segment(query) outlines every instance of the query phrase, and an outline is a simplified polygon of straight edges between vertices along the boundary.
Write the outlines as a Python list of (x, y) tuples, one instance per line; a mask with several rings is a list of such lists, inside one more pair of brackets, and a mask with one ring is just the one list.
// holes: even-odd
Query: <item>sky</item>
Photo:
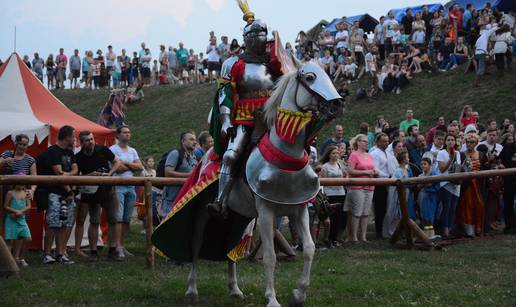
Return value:
[[(209, 31), (214, 30), (216, 36), (226, 35), (230, 38), (236, 38), (241, 42), (244, 23), (241, 12), (235, 0), (81, 0), (2, 0), (2, 10), (0, 10), (0, 57), (3, 61), (14, 51), (14, 29), (16, 25), (16, 51), (21, 55), (27, 54), (32, 58), (34, 51), (45, 57), (50, 53), (57, 54), (60, 47), (65, 48), (65, 54), (71, 55), (76, 48), (83, 54), (85, 50), (93, 50), (102, 49), (105, 53), (108, 45), (112, 45), (117, 54), (124, 47), (129, 54), (138, 50), (141, 42), (145, 42), (153, 54), (157, 56), (160, 44), (176, 46), (183, 41), (187, 49), (193, 48), (197, 52), (204, 51), (208, 43)], [(388, 9), (420, 5), (430, 2), (418, 0), (326, 0), (322, 1), (292, 0), (248, 0), (251, 10), (261, 19), (267, 23), (270, 32), (277, 29), (283, 42), (293, 42), (299, 30), (308, 30), (322, 19), (329, 21), (336, 17), (349, 16), (367, 13), (376, 18), (387, 13)], [(429, 1), (435, 3), (445, 1)]]

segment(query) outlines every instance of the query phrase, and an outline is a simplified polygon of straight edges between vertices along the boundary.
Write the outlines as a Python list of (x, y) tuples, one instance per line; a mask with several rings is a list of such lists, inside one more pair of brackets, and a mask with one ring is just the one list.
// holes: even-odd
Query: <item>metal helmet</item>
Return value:
[(256, 19), (249, 23), (244, 27), (243, 33), (243, 37), (246, 48), (246, 51), (251, 53), (258, 54), (262, 54), (266, 52), (267, 36), (268, 32), (267, 29), (267, 25), (261, 19)]

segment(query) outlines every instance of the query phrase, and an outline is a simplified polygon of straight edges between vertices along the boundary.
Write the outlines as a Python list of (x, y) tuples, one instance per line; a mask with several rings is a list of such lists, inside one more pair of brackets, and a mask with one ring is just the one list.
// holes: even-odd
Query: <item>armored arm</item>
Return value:
[(231, 122), (231, 109), (226, 102), (226, 99), (231, 99), (231, 97), (227, 97), (226, 90), (222, 89), (219, 94), (219, 120), (221, 124), (221, 133), (222, 137), (226, 138), (230, 138), (234, 136), (234, 128)]

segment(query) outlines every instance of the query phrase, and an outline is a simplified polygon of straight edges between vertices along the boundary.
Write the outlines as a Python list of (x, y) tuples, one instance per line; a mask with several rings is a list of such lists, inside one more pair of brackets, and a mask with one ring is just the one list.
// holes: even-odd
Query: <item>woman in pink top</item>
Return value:
[[(357, 242), (360, 229), (360, 241), (367, 242), (366, 237), (368, 218), (372, 202), (374, 186), (348, 186), (348, 193), (344, 207), (344, 211), (348, 212), (347, 242)], [(378, 177), (378, 172), (375, 168), (373, 160), (367, 151), (368, 145), (368, 137), (363, 134), (359, 134), (350, 142), (353, 150), (348, 159), (348, 173), (351, 178), (369, 178)]]

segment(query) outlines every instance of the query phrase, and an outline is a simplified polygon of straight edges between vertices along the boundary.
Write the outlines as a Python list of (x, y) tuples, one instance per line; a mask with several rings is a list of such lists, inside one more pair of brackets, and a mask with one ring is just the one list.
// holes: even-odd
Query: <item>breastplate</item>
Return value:
[(274, 81), (272, 76), (269, 72), (266, 66), (263, 64), (246, 63), (244, 73), (241, 80), (237, 85), (237, 91), (240, 99), (248, 99), (270, 97), (271, 95), (274, 84)]

